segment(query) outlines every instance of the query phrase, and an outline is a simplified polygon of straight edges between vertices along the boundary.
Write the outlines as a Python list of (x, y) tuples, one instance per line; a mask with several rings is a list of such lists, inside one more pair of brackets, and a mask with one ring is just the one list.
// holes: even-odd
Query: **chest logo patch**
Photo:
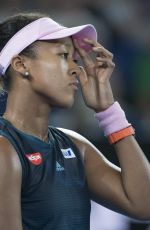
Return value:
[(64, 167), (62, 167), (56, 160), (56, 171), (61, 172), (59, 171), (64, 171), (65, 170)]
[(32, 164), (36, 165), (40, 165), (42, 162), (42, 157), (40, 153), (38, 151), (37, 153), (27, 154), (26, 155), (26, 156), (31, 163), (32, 161)]
[(68, 159), (71, 158), (75, 158), (76, 157), (72, 149), (70, 148), (66, 148), (68, 149), (61, 149), (62, 153), (64, 157), (64, 158)]

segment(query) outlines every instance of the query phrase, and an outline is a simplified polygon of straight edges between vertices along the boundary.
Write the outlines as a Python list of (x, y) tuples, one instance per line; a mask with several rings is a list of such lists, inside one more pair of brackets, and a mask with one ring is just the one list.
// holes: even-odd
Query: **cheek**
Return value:
[(42, 81), (52, 81), (58, 79), (66, 78), (66, 77), (68, 74), (68, 66), (67, 62), (64, 61), (54, 57), (52, 60), (48, 61), (39, 61), (32, 66), (32, 73), (31, 73), (34, 79), (40, 81), (42, 77)]
[(66, 88), (67, 82), (69, 78), (68, 73), (68, 65), (64, 60), (60, 60), (56, 58), (53, 58), (53, 60), (48, 62), (49, 61), (39, 61), (33, 65), (32, 72), (32, 74), (31, 72), (33, 78), (32, 83), (32, 89), (37, 92), (40, 93), (47, 95), (48, 97), (55, 96), (57, 91), (57, 95), (59, 96), (63, 94), (67, 93)]
[(32, 74), (34, 78), (39, 80), (41, 77), (44, 78), (48, 76), (50, 77), (51, 76), (56, 72), (57, 68), (57, 64), (56, 62), (52, 62), (48, 61), (50, 62), (46, 61), (48, 62), (42, 61), (40, 61), (36, 63), (32, 68)]
[(63, 60), (59, 63), (59, 65), (62, 73), (62, 77), (66, 75), (68, 75), (68, 73), (69, 67), (67, 62)]

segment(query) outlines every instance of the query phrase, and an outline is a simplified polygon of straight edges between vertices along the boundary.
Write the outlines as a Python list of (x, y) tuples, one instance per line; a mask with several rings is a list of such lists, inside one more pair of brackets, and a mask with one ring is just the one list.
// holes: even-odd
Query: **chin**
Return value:
[(63, 109), (67, 108), (65, 109), (70, 108), (74, 105), (75, 99), (75, 95), (69, 95), (69, 96), (62, 98), (64, 97), (60, 98), (65, 100), (61, 100), (59, 106), (61, 108), (65, 108)]
[(50, 102), (50, 104), (49, 102), (50, 106), (63, 109), (67, 109), (71, 108), (74, 104), (74, 98), (70, 99), (72, 100), (61, 101), (57, 102), (59, 101), (56, 102), (56, 101), (53, 103)]
[(60, 104), (60, 105), (57, 106), (60, 108), (67, 109), (71, 108), (74, 104), (74, 99), (73, 101)]

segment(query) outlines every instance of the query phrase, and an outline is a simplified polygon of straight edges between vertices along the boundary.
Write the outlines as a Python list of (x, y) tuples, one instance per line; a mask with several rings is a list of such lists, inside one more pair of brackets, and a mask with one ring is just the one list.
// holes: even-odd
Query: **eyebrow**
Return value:
[(64, 45), (68, 48), (72, 48), (73, 47), (74, 48), (73, 44), (68, 42), (69, 41), (63, 41), (61, 38), (60, 40), (59, 39), (53, 40), (52, 40), (49, 42), (56, 43), (56, 46)]
[(74, 47), (71, 43), (65, 42), (61, 41), (63, 42), (58, 42), (57, 46), (63, 45), (67, 47), (68, 48), (74, 48)]

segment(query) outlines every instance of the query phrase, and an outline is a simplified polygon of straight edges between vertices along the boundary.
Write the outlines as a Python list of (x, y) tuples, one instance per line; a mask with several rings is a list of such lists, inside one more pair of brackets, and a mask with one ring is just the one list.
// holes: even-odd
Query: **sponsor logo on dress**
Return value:
[(70, 148), (66, 148), (68, 149), (61, 149), (63, 156), (68, 159), (71, 158), (75, 158), (76, 157), (72, 149)]
[(40, 165), (42, 162), (42, 158), (41, 153), (37, 152), (38, 153), (26, 154), (26, 156), (31, 163), (35, 165)]
[(56, 160), (56, 171), (60, 171), (58, 172), (63, 171), (65, 170), (64, 167), (62, 167)]

